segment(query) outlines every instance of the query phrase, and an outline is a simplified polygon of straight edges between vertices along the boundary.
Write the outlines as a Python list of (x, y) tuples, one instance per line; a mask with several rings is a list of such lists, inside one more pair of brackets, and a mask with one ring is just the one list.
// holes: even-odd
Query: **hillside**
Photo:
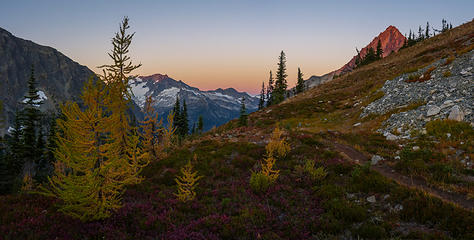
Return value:
[[(33, 42), (16, 37), (4, 29), (0, 28), (0, 98), (5, 104), (6, 121), (11, 124), (14, 118), (15, 109), (21, 110), (19, 103), (23, 98), (27, 90), (27, 82), (30, 77), (31, 71), (31, 67), (34, 66), (36, 79), (38, 83), (38, 89), (44, 95), (45, 103), (42, 110), (51, 110), (56, 108), (61, 103), (67, 100), (77, 100), (85, 81), (94, 74), (86, 67), (77, 63), (53, 48), (39, 45)], [(0, 137), (2, 134), (4, 129), (0, 129)], [(9, 128), (7, 124), (5, 129)]]
[[(462, 89), (473, 85), (472, 71), (474, 48), (474, 21), (465, 24), (357, 69), (338, 78), (320, 85), (281, 103), (250, 114), (248, 126), (239, 127), (236, 119), (202, 135), (192, 137), (170, 151), (168, 156), (147, 166), (143, 172), (145, 182), (129, 187), (123, 198), (124, 206), (109, 218), (101, 221), (82, 222), (57, 211), (57, 200), (32, 194), (21, 194), (0, 197), (0, 235), (7, 239), (89, 239), (93, 238), (114, 239), (474, 239), (474, 189), (472, 165), (466, 163), (472, 161), (474, 132), (470, 122), (432, 120), (449, 118), (453, 105), (428, 117), (436, 116), (425, 121), (428, 109), (422, 107), (442, 104), (448, 100), (446, 93), (465, 98), (457, 103), (465, 115), (462, 120), (473, 121), (467, 107), (472, 99), (472, 91), (463, 94)], [(284, 132), (284, 137), (291, 148), (289, 154), (275, 163), (280, 175), (276, 182), (263, 192), (252, 191), (249, 182), (252, 171), (259, 170), (270, 135), (277, 124)], [(391, 85), (401, 80), (406, 82), (398, 84), (411, 88), (437, 85), (436, 81), (449, 81), (451, 89), (440, 88), (444, 96), (442, 100), (415, 98), (388, 108), (377, 100), (410, 97), (410, 94), (395, 94)], [(175, 177), (192, 156), (196, 156), (195, 168), (201, 177), (195, 200), (185, 203), (177, 201)], [(423, 112), (422, 126), (414, 125), (409, 137), (395, 131), (390, 133), (399, 137), (390, 140), (378, 131), (386, 126), (386, 120), (399, 113), (408, 113), (413, 110)], [(311, 163), (324, 169), (326, 176), (312, 177)], [(380, 107), (387, 111), (363, 113)], [(437, 96), (429, 90), (418, 94)]]

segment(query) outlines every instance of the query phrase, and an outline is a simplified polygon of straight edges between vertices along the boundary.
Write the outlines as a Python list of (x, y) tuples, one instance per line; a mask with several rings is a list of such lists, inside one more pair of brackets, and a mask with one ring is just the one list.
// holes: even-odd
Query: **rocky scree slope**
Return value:
[[(406, 73), (386, 82), (380, 90), (384, 93), (383, 97), (371, 103), (362, 110), (361, 118), (373, 114), (384, 114), (404, 108), (410, 105), (415, 105), (415, 109), (393, 114), (383, 123), (379, 131), (392, 140), (398, 139), (390, 132), (396, 132), (403, 138), (410, 138), (410, 130), (416, 130), (423, 131), (426, 123), (432, 120), (441, 119), (449, 119), (470, 122), (474, 127), (474, 116), (473, 112), (474, 104), (474, 79), (472, 74), (474, 65), (474, 50), (455, 58), (450, 64), (446, 59), (439, 60), (431, 64), (412, 73)], [(428, 73), (430, 78), (425, 81), (410, 82), (410, 79), (417, 80), (427, 77)]]

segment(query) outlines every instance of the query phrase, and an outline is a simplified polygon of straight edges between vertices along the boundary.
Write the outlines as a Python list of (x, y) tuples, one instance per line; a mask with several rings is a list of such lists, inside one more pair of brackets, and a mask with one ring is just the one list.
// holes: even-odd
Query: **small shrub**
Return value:
[(449, 71), (445, 71), (443, 74), (443, 78), (444, 76), (446, 78), (451, 76), (451, 72), (448, 70)]
[(451, 166), (447, 164), (441, 163), (435, 163), (429, 167), (429, 169), (431, 173), (433, 178), (437, 181), (449, 183), (450, 182), (455, 182), (456, 178), (453, 176), (455, 172), (455, 169)]
[(309, 175), (313, 181), (321, 181), (327, 176), (327, 172), (324, 167), (321, 167), (315, 168), (315, 162), (312, 160), (306, 160), (304, 167), (304, 171), (309, 174)]
[(434, 65), (426, 70), (422, 76), (418, 75), (419, 74), (411, 75), (410, 75), (406, 81), (407, 82), (423, 82), (431, 79), (431, 74), (436, 68)]
[(322, 185), (317, 192), (317, 195), (322, 198), (324, 199), (328, 199), (341, 198), (344, 196), (344, 189), (341, 187), (337, 185), (331, 184), (324, 184), (326, 185)]
[(267, 191), (267, 190), (272, 183), (273, 181), (274, 180), (270, 178), (272, 177), (267, 176), (264, 174), (260, 172), (252, 172), (250, 180), (250, 186), (253, 191), (257, 193), (263, 192)]
[(370, 192), (383, 193), (387, 193), (390, 188), (390, 184), (389, 180), (380, 174), (376, 172), (371, 171), (369, 167), (364, 166), (355, 168), (352, 173), (350, 189), (355, 192), (360, 191), (369, 193)]
[(417, 82), (419, 80), (420, 76), (419, 74), (412, 74), (414, 75), (409, 75), (407, 80), (405, 81), (408, 82)]
[(34, 187), (33, 180), (30, 174), (28, 172), (23, 178), (23, 180), (21, 190), (23, 192), (27, 192), (32, 191)]
[(433, 153), (428, 149), (424, 148), (417, 151), (413, 151), (407, 147), (402, 150), (400, 154), (400, 161), (396, 164), (396, 168), (404, 173), (411, 174), (413, 173), (418, 174), (422, 174), (426, 172), (427, 168), (426, 162), (430, 161), (433, 157)]
[(443, 65), (447, 65), (453, 62), (455, 58), (455, 56), (454, 55), (450, 55), (446, 60), (445, 64)]
[(460, 55), (464, 54), (468, 52), (469, 52), (474, 49), (474, 44), (472, 44), (463, 49), (459, 50), (457, 50), (457, 54)]
[(423, 82), (431, 79), (431, 74), (436, 68), (437, 67), (433, 66), (429, 68), (425, 71), (425, 72), (422, 77), (419, 78), (419, 82)]
[(381, 226), (370, 223), (364, 223), (357, 229), (355, 231), (353, 235), (356, 236), (361, 237), (364, 239), (382, 239), (386, 238), (387, 234), (384, 228)]
[(418, 71), (418, 67), (410, 67), (412, 68), (408, 68), (405, 72), (406, 73), (412, 73)]
[(370, 103), (382, 98), (385, 95), (383, 91), (379, 90), (380, 91), (377, 91), (369, 96), (369, 98), (368, 102), (370, 102)]
[(358, 205), (352, 203), (340, 198), (337, 198), (326, 201), (322, 206), (329, 212), (337, 219), (349, 224), (356, 222), (360, 222), (366, 219), (368, 214), (366, 210), (362, 207)]

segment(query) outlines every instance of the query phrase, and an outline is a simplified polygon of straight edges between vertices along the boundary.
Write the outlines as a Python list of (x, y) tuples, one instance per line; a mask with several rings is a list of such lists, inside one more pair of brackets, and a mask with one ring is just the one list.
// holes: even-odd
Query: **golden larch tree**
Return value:
[(274, 130), (272, 134), (271, 138), (269, 142), (266, 146), (266, 153), (265, 157), (261, 163), (261, 170), (258, 172), (252, 172), (250, 180), (250, 184), (253, 189), (258, 192), (264, 191), (272, 184), (276, 181), (279, 176), (280, 171), (274, 168), (277, 159), (281, 159), (285, 157), (290, 150), (290, 146), (289, 145), (282, 136), (283, 133), (278, 126)]
[[(175, 180), (177, 184), (178, 190), (177, 194), (175, 194), (179, 201), (185, 202), (193, 200), (196, 196), (196, 194), (195, 189), (198, 184), (197, 181), (203, 176), (198, 176), (198, 175), (197, 171), (192, 170), (194, 168), (190, 160), (185, 166), (181, 168), (181, 175), (183, 176), (177, 176)], [(197, 158), (195, 154), (194, 156), (194, 160), (196, 163)]]
[(72, 216), (85, 220), (105, 219), (115, 210), (121, 207), (121, 196), (127, 185), (139, 183), (143, 179), (138, 175), (142, 169), (149, 161), (148, 153), (141, 150), (137, 128), (130, 126), (129, 121), (128, 108), (131, 94), (129, 90), (128, 74), (139, 66), (132, 65), (127, 54), (133, 35), (125, 34), (128, 28), (128, 18), (124, 18), (119, 32), (112, 41), (114, 49), (109, 55), (114, 61), (114, 65), (105, 65), (104, 75), (99, 79), (95, 80), (91, 78), (84, 88), (82, 99), (84, 106), (82, 111), (77, 103), (69, 102), (61, 107), (64, 118), (58, 120), (57, 148), (54, 154), (57, 160), (55, 164), (55, 175), (49, 179), (50, 185), (41, 188), (42, 193), (48, 195), (56, 197), (62, 200), (60, 210)]
[(142, 126), (142, 142), (143, 150), (148, 153), (149, 161), (155, 161), (159, 159), (159, 158), (163, 156), (163, 147), (161, 143), (160, 145), (159, 137), (162, 130), (162, 120), (158, 121), (158, 115), (155, 111), (153, 106), (154, 102), (153, 98), (151, 96), (147, 96), (144, 107), (144, 111), (145, 115), (144, 120), (140, 122)]

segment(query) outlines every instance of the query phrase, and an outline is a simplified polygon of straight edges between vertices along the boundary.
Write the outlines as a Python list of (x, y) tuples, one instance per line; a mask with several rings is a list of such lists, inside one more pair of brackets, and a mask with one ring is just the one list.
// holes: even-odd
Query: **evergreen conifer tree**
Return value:
[(10, 138), (8, 142), (8, 147), (9, 151), (8, 156), (8, 164), (10, 169), (15, 177), (22, 178), (21, 174), (23, 170), (25, 162), (24, 153), (24, 134), (22, 124), (21, 126), (20, 113), (16, 110), (13, 128), (10, 134)]
[(11, 170), (9, 169), (8, 158), (4, 155), (3, 148), (0, 157), (0, 195), (7, 194), (11, 192), (12, 184), (14, 176), (11, 174)]
[(22, 123), (24, 127), (23, 134), (24, 142), (22, 151), (24, 156), (25, 164), (25, 174), (28, 174), (30, 176), (34, 176), (35, 174), (34, 170), (35, 166), (39, 161), (40, 154), (39, 156), (37, 149), (37, 143), (39, 130), (39, 122), (41, 117), (41, 113), (39, 107), (43, 102), (38, 94), (38, 91), (36, 87), (36, 79), (34, 73), (34, 69), (32, 66), (31, 71), (30, 79), (28, 81), (28, 91), (23, 102), (25, 106), (21, 114), (22, 119)]
[(274, 82), (272, 74), (272, 71), (270, 71), (269, 76), (269, 81), (268, 83), (266, 96), (267, 102), (267, 107), (271, 105), (272, 105), (272, 95), (274, 88)]
[(245, 99), (243, 96), (241, 100), (241, 105), (239, 121), (239, 126), (247, 126), (247, 113), (245, 103)]
[(360, 52), (356, 46), (356, 50), (357, 54), (356, 56), (355, 63), (356, 67), (358, 67), (362, 65), (363, 58), (362, 60), (360, 53)]
[(305, 85), (304, 86), (303, 74), (298, 66), (297, 84), (295, 88), (296, 94), (298, 94), (304, 91)]
[(181, 125), (181, 136), (185, 136), (189, 134), (189, 123), (187, 111), (187, 107), (185, 99), (183, 101), (183, 107), (181, 113), (181, 117), (180, 117), (182, 122)]
[(426, 26), (425, 33), (425, 37), (427, 40), (430, 36), (429, 23), (428, 21)]
[(265, 100), (265, 89), (264, 82), (262, 82), (262, 87), (260, 95), (259, 103), (258, 108), (258, 110), (260, 110), (264, 108)]
[(361, 65), (366, 65), (371, 63), (377, 59), (376, 53), (372, 47), (371, 47), (369, 48), (368, 49), (366, 55), (362, 58), (361, 63)]
[(285, 99), (287, 88), (287, 83), (286, 76), (287, 78), (286, 69), (286, 56), (284, 52), (285, 51), (281, 51), (279, 58), (277, 74), (276, 78), (275, 85), (272, 95), (272, 104), (276, 104), (280, 103)]
[(423, 31), (420, 25), (419, 28), (419, 29), (417, 41), (421, 41), (425, 38), (424, 37)]
[(203, 131), (203, 127), (204, 123), (203, 124), (203, 119), (202, 115), (200, 115), (198, 121), (198, 127), (197, 125), (198, 132), (200, 135)]
[(175, 104), (173, 108), (173, 121), (175, 125), (177, 135), (179, 136), (181, 135), (182, 123), (181, 116), (182, 118), (181, 110), (181, 106), (179, 98), (179, 97), (177, 94)]
[(377, 44), (376, 53), (376, 59), (382, 59), (383, 57), (383, 52), (380, 39), (379, 39)]

